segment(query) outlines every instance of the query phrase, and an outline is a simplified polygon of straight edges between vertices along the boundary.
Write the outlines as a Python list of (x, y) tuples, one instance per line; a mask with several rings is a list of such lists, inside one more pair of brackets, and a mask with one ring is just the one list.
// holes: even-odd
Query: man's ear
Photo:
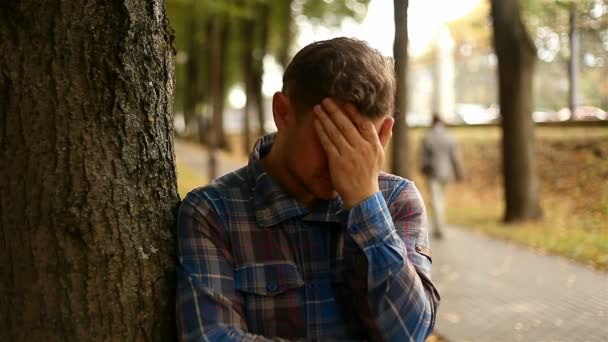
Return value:
[(280, 131), (286, 127), (287, 120), (292, 119), (289, 118), (290, 112), (290, 105), (288, 97), (282, 92), (274, 92), (272, 103), (272, 107), (274, 122), (276, 126), (278, 131)]
[(388, 144), (392, 136), (392, 130), (394, 123), (395, 122), (393, 117), (388, 116), (387, 115), (382, 122), (382, 124), (378, 133), (378, 136), (381, 144), (385, 149)]

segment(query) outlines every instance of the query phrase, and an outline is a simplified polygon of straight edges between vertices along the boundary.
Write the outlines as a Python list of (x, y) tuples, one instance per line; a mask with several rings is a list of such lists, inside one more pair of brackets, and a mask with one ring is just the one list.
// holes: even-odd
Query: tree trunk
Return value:
[(259, 131), (259, 135), (262, 136), (266, 134), (265, 124), (264, 126), (265, 116), (264, 99), (262, 89), (264, 69), (263, 60), (266, 54), (268, 47), (268, 34), (270, 18), (269, 19), (270, 10), (269, 5), (265, 3), (260, 3), (258, 6), (258, 20), (257, 24), (259, 28), (257, 40), (259, 44), (252, 58), (254, 58), (253, 76), (253, 80), (252, 84), (253, 88), (253, 94), (255, 97), (255, 101), (257, 108), (257, 114)]
[(570, 55), (568, 71), (569, 83), (569, 106), (571, 115), (569, 120), (574, 120), (575, 118), (576, 107), (578, 106), (577, 89), (579, 46), (579, 37), (576, 16), (576, 5), (574, 1), (570, 6), (570, 18), (569, 23), (570, 29), (569, 33)]
[(408, 37), (407, 22), (408, 0), (394, 0), (394, 17), (395, 27), (394, 50), (395, 71), (397, 82), (395, 97), (395, 121), (393, 129), (392, 148), (392, 172), (397, 175), (407, 178), (411, 173), (410, 162), (410, 150), (406, 120), (407, 110), (407, 75), (408, 53)]
[(210, 96), (211, 100), (212, 120), (211, 128), (208, 133), (208, 153), (209, 157), (208, 164), (209, 169), (208, 172), (210, 181), (218, 177), (217, 165), (217, 159), (216, 154), (222, 127), (222, 115), (221, 80), (221, 30), (219, 18), (215, 15), (209, 19), (209, 29), (208, 31), (209, 37), (208, 41), (210, 46), (209, 51), (209, 64), (208, 73)]
[(244, 89), (246, 96), (246, 101), (243, 110), (243, 145), (246, 156), (250, 152), (252, 141), (251, 137), (250, 118), (251, 109), (253, 102), (253, 77), (252, 73), (253, 61), (253, 44), (255, 24), (254, 20), (248, 18), (243, 20), (242, 21), (242, 29), (241, 33), (242, 37), (242, 52), (241, 56), (242, 60)]
[(185, 120), (187, 124), (198, 123), (196, 107), (198, 101), (199, 87), (199, 61), (200, 51), (197, 42), (198, 22), (196, 14), (196, 2), (192, 1), (188, 7), (184, 6), (185, 15), (188, 21), (187, 40), (188, 38), (188, 59), (186, 65), (186, 80), (187, 86), (185, 87), (184, 110)]
[(171, 59), (173, 39), (161, 0), (138, 0), (106, 2), (64, 2), (24, 0), (0, 3), (0, 180), (0, 341), (163, 341), (175, 339), (174, 314), (174, 227), (178, 202), (172, 132), (173, 67)]
[(291, 58), (290, 54), (291, 44), (294, 35), (293, 14), (291, 9), (293, 0), (285, 0), (281, 2), (282, 24), (283, 30), (278, 59), (278, 61), (285, 69), (289, 63)]
[(230, 32), (231, 26), (227, 17), (223, 16), (218, 19), (219, 27), (219, 79), (219, 99), (218, 97), (219, 110), (213, 113), (217, 116), (214, 120), (218, 148), (226, 150), (231, 150), (231, 147), (227, 138), (224, 122), (224, 118), (225, 104), (229, 85), (228, 80), (228, 76), (230, 65), (228, 58), (228, 50), (230, 42)]
[(538, 182), (534, 158), (534, 124), (532, 118), (532, 83), (536, 53), (534, 45), (530, 38), (520, 17), (520, 8), (517, 0), (492, 0), (492, 12), (494, 35), (494, 45), (498, 59), (499, 93), (499, 100), (502, 119), (503, 147), (503, 167), (505, 202), (505, 222), (511, 222), (539, 218), (541, 213), (538, 194)]

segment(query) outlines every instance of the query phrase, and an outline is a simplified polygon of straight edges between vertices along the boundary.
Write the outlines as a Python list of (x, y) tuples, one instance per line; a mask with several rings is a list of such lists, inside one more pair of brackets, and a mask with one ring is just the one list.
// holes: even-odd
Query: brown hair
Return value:
[(342, 101), (353, 103), (363, 115), (372, 118), (380, 117), (392, 113), (395, 88), (395, 79), (392, 60), (384, 57), (376, 50), (363, 41), (347, 38), (336, 38), (310, 44), (298, 52), (287, 67), (283, 77), (283, 91), (287, 95), (298, 111), (302, 112), (310, 109), (326, 97), (332, 97)]

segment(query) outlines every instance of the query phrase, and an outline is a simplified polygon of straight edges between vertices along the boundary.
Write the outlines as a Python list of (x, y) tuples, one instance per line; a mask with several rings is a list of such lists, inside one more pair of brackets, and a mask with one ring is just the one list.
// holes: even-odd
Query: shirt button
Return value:
[(278, 284), (273, 282), (274, 283), (269, 283), (267, 286), (267, 290), (270, 292), (274, 292), (278, 290)]

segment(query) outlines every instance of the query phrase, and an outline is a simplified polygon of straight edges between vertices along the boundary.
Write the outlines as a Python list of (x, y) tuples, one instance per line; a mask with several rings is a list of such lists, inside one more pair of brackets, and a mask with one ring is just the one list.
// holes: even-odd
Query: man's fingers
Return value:
[(330, 98), (325, 98), (321, 103), (321, 108), (324, 109), (336, 126), (342, 133), (351, 146), (356, 144), (358, 140), (360, 135), (357, 128), (353, 123), (347, 114), (343, 112), (341, 108)]
[(320, 106), (316, 105), (313, 109), (315, 113), (316, 117), (319, 121), (324, 131), (328, 137), (333, 143), (338, 150), (345, 150), (351, 147), (348, 142), (342, 133), (338, 128), (327, 112)]
[(392, 130), (394, 123), (394, 118), (392, 117), (386, 117), (383, 122), (379, 132), (378, 135), (381, 144), (383, 148), (385, 150), (392, 136)]
[(336, 147), (328, 136), (319, 119), (314, 119), (314, 126), (322, 146), (326, 153), (331, 156), (331, 155), (335, 156), (339, 155), (338, 151)]
[(373, 123), (368, 119), (363, 117), (362, 115), (354, 105), (350, 103), (346, 103), (344, 107), (353, 123), (354, 123), (360, 134), (365, 140), (372, 143), (377, 135)]

